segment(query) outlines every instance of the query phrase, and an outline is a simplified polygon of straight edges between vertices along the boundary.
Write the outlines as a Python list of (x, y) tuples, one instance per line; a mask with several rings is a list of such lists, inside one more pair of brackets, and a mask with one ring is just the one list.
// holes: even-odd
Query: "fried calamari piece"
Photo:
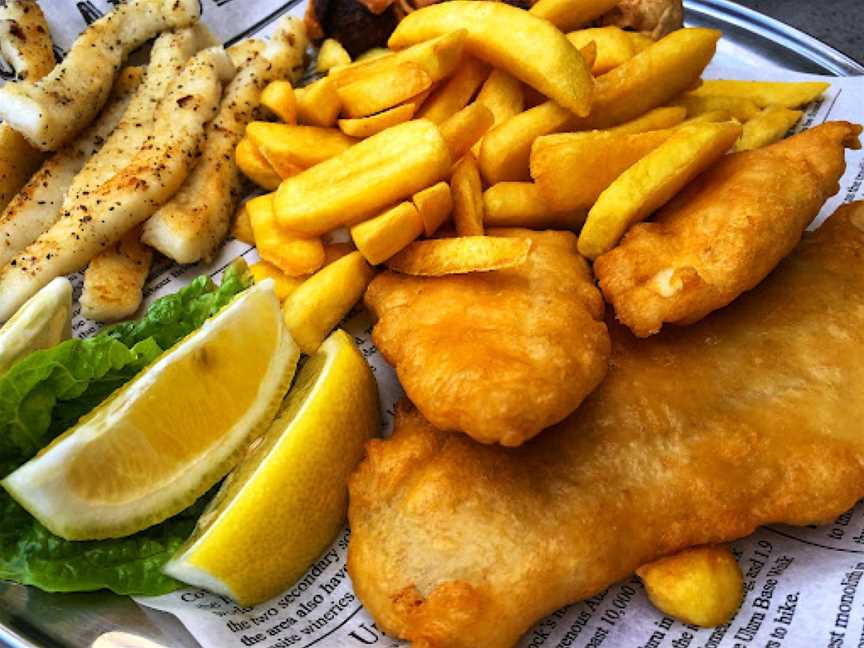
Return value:
[(392, 439), (370, 441), (367, 458), (351, 480), (349, 518), (352, 531), (347, 563), (356, 593), (381, 629), (427, 648), (508, 648), (539, 619), (566, 604), (592, 596), (647, 563), (690, 546), (728, 541), (751, 533), (760, 524), (778, 522), (799, 525), (829, 522), (864, 495), (864, 266), (864, 202), (845, 207), (815, 234), (808, 234), (798, 248), (759, 288), (694, 327), (669, 330), (647, 340), (636, 340), (623, 327), (613, 326), (613, 355), (608, 378), (574, 415), (518, 450), (479, 445), (461, 435), (437, 431), (416, 412), (401, 412)]
[(814, 218), (826, 200), (838, 190), (838, 181), (845, 169), (844, 148), (857, 148), (861, 127), (847, 122), (830, 122), (762, 149), (729, 155), (712, 167), (657, 213), (654, 221), (633, 226), (618, 246), (595, 260), (594, 270), (607, 301), (613, 304), (618, 319), (640, 337), (657, 333), (664, 322), (690, 324), (733, 301), (738, 295), (755, 287), (798, 242), (803, 231)]
[(509, 229), (491, 230), (492, 234), (531, 239), (532, 245), (526, 262), (516, 267), (491, 272), (441, 277), (414, 277), (387, 271), (374, 280), (367, 291), (365, 302), (379, 318), (372, 335), (376, 345), (396, 370), (409, 397), (432, 423), (441, 429), (463, 431), (480, 442), (517, 446), (572, 412), (605, 376), (610, 349), (607, 331), (602, 321), (603, 304), (585, 261), (576, 252), (576, 237), (571, 233)]

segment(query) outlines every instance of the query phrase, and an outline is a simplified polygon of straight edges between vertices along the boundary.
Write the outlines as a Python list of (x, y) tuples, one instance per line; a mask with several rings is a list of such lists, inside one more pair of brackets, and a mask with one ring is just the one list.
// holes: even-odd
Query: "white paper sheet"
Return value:
[[(569, 606), (542, 621), (520, 641), (519, 648), (595, 648), (599, 646), (614, 648), (831, 648), (864, 647), (864, 506), (860, 505), (828, 526), (810, 528), (766, 527), (732, 545), (745, 575), (747, 595), (733, 622), (713, 630), (683, 625), (659, 613), (648, 603), (639, 580), (633, 577), (584, 602)], [(347, 529), (296, 584), (275, 599), (251, 609), (240, 608), (230, 600), (193, 588), (154, 598), (136, 598), (140, 604), (174, 614), (204, 648), (363, 647), (387, 647), (404, 645), (379, 631), (354, 594), (345, 566)], [(250, 35), (267, 34), (274, 20), (287, 12), (301, 16), (306, 3), (285, 4), (282, 0), (203, 0), (205, 20), (219, 37), (229, 43)], [(810, 107), (799, 128), (838, 118), (864, 122), (864, 77), (842, 79), (826, 78), (833, 85), (820, 102)], [(238, 254), (254, 261), (255, 251), (238, 241), (229, 241), (210, 266), (177, 267), (167, 263), (155, 268), (146, 287), (147, 301), (173, 290), (205, 271), (215, 276)], [(403, 395), (392, 369), (384, 362), (371, 342), (369, 317), (358, 309), (345, 324), (377, 374), (387, 428), (392, 420), (393, 405)], [(42, 2), (59, 47), (67, 47), (84, 25), (83, 14), (93, 17), (111, 8), (107, 1), (79, 2)], [(842, 203), (864, 198), (864, 152), (847, 152), (847, 169), (838, 194), (825, 205), (814, 228)], [(712, 64), (705, 77), (786, 80), (821, 78), (742, 64), (720, 55)], [(75, 335), (89, 335), (98, 327), (75, 313)], [(80, 290), (80, 276), (76, 284), (76, 299)]]

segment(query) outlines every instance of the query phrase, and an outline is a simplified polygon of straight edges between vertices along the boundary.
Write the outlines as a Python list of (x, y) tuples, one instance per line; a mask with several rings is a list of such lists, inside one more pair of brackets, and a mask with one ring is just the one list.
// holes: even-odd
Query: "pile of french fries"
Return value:
[[(241, 206), (233, 234), (257, 246), (262, 261), (252, 271), (277, 280), (289, 323), (309, 320), (307, 305), (293, 295), (302, 288), (307, 297), (319, 274), (343, 273), (340, 279), (325, 282), (331, 292), (309, 299), (316, 309), (333, 302), (328, 321), (336, 322), (351, 307), (342, 290), (358, 299), (376, 264), (404, 273), (431, 276), (500, 269), (524, 263), (531, 245), (527, 239), (494, 237), (495, 226), (578, 231), (580, 252), (591, 260), (614, 247), (631, 225), (645, 219), (727, 152), (761, 147), (782, 138), (801, 117), (801, 107), (820, 95), (828, 84), (699, 80), (715, 51), (720, 32), (702, 28), (680, 29), (659, 40), (615, 27), (579, 28), (610, 9), (610, 0), (539, 0), (528, 12), (501, 2), (455, 0), (417, 10), (400, 23), (385, 49), (370, 50), (354, 61), (336, 40), (324, 41), (315, 68), (321, 78), (299, 89), (286, 80), (273, 81), (263, 92), (262, 103), (276, 120), (251, 122), (236, 150), (236, 162), (244, 174), (268, 193)], [(344, 240), (346, 231), (356, 251), (339, 268), (328, 265), (346, 249), (343, 241), (335, 254), (329, 241)], [(294, 335), (318, 344), (327, 332), (310, 333), (294, 327)]]

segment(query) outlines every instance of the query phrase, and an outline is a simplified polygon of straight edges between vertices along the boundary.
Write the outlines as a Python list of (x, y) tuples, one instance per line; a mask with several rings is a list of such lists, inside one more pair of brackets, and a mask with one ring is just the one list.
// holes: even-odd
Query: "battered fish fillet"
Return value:
[(605, 297), (614, 307), (618, 319), (641, 338), (658, 332), (664, 322), (689, 325), (733, 301), (739, 295), (757, 285), (796, 244), (825, 201), (839, 189), (838, 181), (845, 169), (845, 148), (859, 148), (860, 126), (844, 122), (830, 122), (761, 149), (728, 155), (691, 184), (656, 215), (654, 221), (633, 226), (618, 246), (595, 260), (594, 270)]
[(571, 233), (511, 229), (490, 231), (494, 234), (528, 238), (533, 242), (526, 263), (510, 269), (439, 277), (415, 277), (386, 271), (371, 282), (364, 301), (379, 318), (372, 335), (375, 344), (397, 371), (399, 379), (411, 400), (437, 428), (465, 432), (477, 441), (515, 447), (570, 414), (606, 375), (610, 345), (606, 327), (602, 321), (603, 303), (586, 263), (576, 250), (576, 237)]
[(613, 354), (608, 378), (572, 417), (517, 450), (478, 445), (463, 436), (437, 431), (415, 411), (401, 411), (393, 438), (369, 442), (367, 457), (351, 479), (349, 518), (352, 531), (347, 563), (355, 590), (382, 630), (413, 641), (415, 648), (508, 648), (539, 619), (566, 604), (594, 595), (644, 564), (689, 546), (730, 541), (766, 523), (812, 524), (828, 522), (864, 496), (864, 208), (864, 202), (841, 209), (818, 233), (806, 235), (797, 250), (757, 289), (694, 327), (669, 330), (647, 340), (636, 340), (623, 328), (612, 324)]

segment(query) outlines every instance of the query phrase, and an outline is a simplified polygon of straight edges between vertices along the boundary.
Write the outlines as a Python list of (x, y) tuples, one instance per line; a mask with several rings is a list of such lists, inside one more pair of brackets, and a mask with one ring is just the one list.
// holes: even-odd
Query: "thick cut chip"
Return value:
[(765, 81), (721, 80), (705, 80), (697, 90), (692, 93), (696, 95), (716, 95), (746, 98), (756, 103), (759, 107), (763, 108), (773, 105), (777, 105), (792, 109), (802, 107), (819, 97), (831, 85), (826, 82), (787, 82)]
[(674, 134), (670, 129), (633, 134), (619, 134), (607, 131), (590, 131), (582, 133), (567, 133), (544, 136), (537, 139), (532, 147), (531, 162), (531, 174), (544, 199), (552, 209), (560, 211), (584, 209), (590, 208), (605, 189), (626, 170), (643, 157), (669, 139)]
[(590, 109), (593, 81), (587, 65), (578, 51), (557, 28), (547, 21), (515, 7), (502, 3), (483, 0), (454, 0), (425, 7), (408, 15), (398, 26), (390, 38), (389, 44), (392, 49), (400, 49), (458, 29), (468, 30), (464, 48), (472, 55), (511, 74), (578, 115), (587, 115)]
[(304, 235), (319, 235), (341, 226), (353, 224), (372, 217), (381, 210), (444, 178), (449, 172), (452, 163), (448, 148), (438, 128), (428, 120), (413, 120), (388, 129), (364, 140), (336, 156), (284, 181), (277, 192), (274, 206), (277, 218), (284, 227)]
[[(568, 604), (595, 596), (643, 565), (690, 546), (724, 542), (747, 536), (762, 524), (828, 524), (864, 497), (864, 265), (864, 204), (845, 207), (805, 241), (757, 290), (697, 325), (637, 341), (624, 329), (611, 323), (613, 353), (608, 377), (569, 419), (517, 450), (483, 446), (460, 435), (438, 431), (416, 412), (400, 411), (392, 438), (369, 442), (367, 456), (350, 483), (348, 568), (356, 594), (382, 631), (424, 646), (511, 648), (537, 621)], [(419, 374), (449, 386), (460, 352), (477, 364), (477, 340), (450, 355), (478, 298), (468, 290), (458, 304), (443, 299), (425, 309), (424, 316), (435, 315), (437, 327), (421, 319), (405, 319), (402, 344), (408, 349), (418, 337), (431, 347), (427, 362), (400, 349), (401, 361), (416, 363)], [(487, 383), (478, 398), (461, 391), (458, 396), (471, 410), (501, 399), (495, 383)], [(504, 325), (494, 332), (500, 354), (512, 352), (514, 332)], [(392, 294), (388, 310), (411, 308), (418, 295), (405, 290), (401, 298)], [(483, 363), (482, 381), (495, 381), (496, 367)], [(446, 370), (430, 375), (442, 352), (448, 352)], [(483, 273), (456, 279), (477, 282), (496, 273)], [(527, 381), (518, 383), (518, 398), (535, 403), (524, 391)], [(525, 313), (513, 307), (517, 330)], [(402, 277), (404, 283), (433, 281)], [(570, 330), (580, 328), (565, 318)]]
[(305, 276), (317, 270), (324, 264), (324, 250), (322, 241), (318, 238), (310, 237), (302, 237), (280, 226), (273, 213), (273, 193), (251, 199), (246, 205), (255, 242), (260, 257), (278, 267), (281, 271), (290, 276)]
[[(374, 280), (366, 292), (365, 303), (379, 319), (372, 333), (377, 348), (394, 367), (409, 398), (442, 430), (460, 430), (479, 442), (519, 446), (573, 411), (603, 378), (607, 369), (609, 338), (602, 320), (603, 303), (586, 262), (576, 252), (576, 238), (571, 232), (539, 232), (514, 228), (489, 231), (491, 235), (531, 242), (525, 262), (500, 270), (422, 277), (387, 271)], [(449, 247), (462, 245), (439, 240), (427, 242)]]
[(629, 34), (617, 26), (612, 25), (608, 26), (584, 29), (567, 34), (568, 40), (580, 49), (593, 42), (596, 46), (596, 55), (591, 67), (593, 75), (598, 76), (605, 73), (627, 61), (639, 52)]
[(318, 80), (302, 88), (295, 90), (296, 109), (298, 122), (305, 124), (322, 127), (332, 127), (336, 125), (337, 119), (342, 107), (341, 99), (333, 79), (328, 76)]
[(652, 109), (643, 115), (632, 120), (608, 129), (608, 131), (617, 134), (632, 134), (668, 128), (675, 126), (683, 122), (687, 116), (687, 112), (685, 108), (678, 106), (670, 106)]
[(229, 472), (244, 454), (249, 443), (267, 429), (289, 387), (299, 352), (281, 321), (279, 305), (270, 285), (258, 285), (248, 290), (123, 387), (3, 481), (1, 485), (52, 532), (69, 541), (127, 536), (184, 510)]
[(282, 177), (273, 167), (249, 138), (243, 138), (237, 145), (235, 152), (235, 162), (240, 171), (256, 185), (270, 191), (276, 190), (281, 182)]
[(482, 192), (482, 185), (476, 161), (470, 152), (455, 165), (450, 183), (451, 192), (453, 200), (453, 220), (457, 234), (461, 236), (479, 236), (484, 234), (484, 222)]
[(449, 184), (443, 181), (413, 195), (412, 200), (423, 222), (424, 232), (427, 237), (431, 237), (451, 214), (453, 206), (452, 195)]
[(453, 75), (437, 88), (421, 106), (418, 116), (440, 124), (465, 107), (489, 75), (490, 71), (488, 65), (474, 58), (467, 58), (460, 66)]
[(509, 238), (490, 236), (464, 236), (455, 238), (446, 238), (413, 242), (399, 253), (388, 259), (386, 265), (390, 270), (414, 276), (429, 276), (433, 277), (474, 272), (485, 272), (518, 266), (526, 261), (531, 247), (530, 238)]
[(287, 275), (276, 266), (266, 261), (262, 260), (248, 267), (254, 279), (255, 283), (260, 283), (267, 279), (271, 279), (273, 282), (274, 291), (278, 299), (282, 302), (298, 287), (303, 283), (306, 277), (295, 277)]
[(494, 118), (491, 111), (482, 103), (475, 101), (450, 117), (440, 124), (441, 133), (448, 145), (453, 159), (458, 159), (476, 144), (492, 125)]
[(759, 106), (750, 99), (743, 97), (735, 97), (715, 95), (702, 95), (691, 93), (686, 93), (674, 103), (687, 109), (687, 117), (695, 117), (707, 113), (722, 111), (726, 112), (733, 118), (743, 123), (751, 119), (759, 113)]
[(667, 202), (691, 180), (717, 160), (734, 145), (741, 133), (741, 126), (735, 123), (726, 122), (715, 124), (699, 124), (680, 128), (668, 139), (627, 169), (602, 192), (589, 212), (579, 238), (579, 251), (591, 260), (613, 248), (630, 226), (640, 221)]
[(329, 38), (324, 40), (319, 50), (315, 66), (316, 71), (322, 73), (326, 73), (334, 67), (347, 65), (351, 63), (351, 56), (337, 40)]
[(743, 125), (743, 132), (735, 147), (736, 151), (750, 150), (769, 145), (783, 138), (798, 121), (802, 115), (802, 111), (789, 109), (779, 106), (770, 106), (760, 111), (754, 118)]
[(600, 17), (612, 9), (618, 4), (618, 0), (539, 0), (531, 7), (530, 12), (534, 15), (547, 20), (563, 31), (575, 29)]
[(351, 118), (365, 117), (393, 107), (417, 95), (431, 87), (431, 78), (422, 66), (414, 63), (406, 62), (363, 77), (351, 83), (336, 88), (341, 102), (343, 114)]
[(293, 124), (297, 122), (297, 102), (293, 87), (290, 81), (284, 80), (275, 80), (268, 84), (261, 93), (261, 104), (275, 115), (284, 123), (289, 124)]
[(337, 129), (262, 122), (251, 122), (246, 129), (246, 136), (274, 168), (287, 165), (305, 169), (331, 158), (343, 152), (357, 142)]
[(354, 226), (350, 230), (352, 239), (358, 250), (370, 264), (375, 265), (382, 263), (420, 236), (424, 230), (424, 223), (413, 203), (405, 201), (388, 210), (376, 217)]
[(355, 138), (364, 138), (369, 137), (398, 124), (408, 121), (413, 117), (416, 110), (416, 103), (409, 102), (367, 117), (348, 119), (338, 119), (338, 127), (345, 135)]
[(503, 182), (489, 187), (483, 194), (484, 222), (487, 227), (522, 227), (532, 229), (559, 229), (578, 230), (584, 222), (587, 211), (583, 208), (556, 210), (551, 207), (536, 184), (528, 182)]

